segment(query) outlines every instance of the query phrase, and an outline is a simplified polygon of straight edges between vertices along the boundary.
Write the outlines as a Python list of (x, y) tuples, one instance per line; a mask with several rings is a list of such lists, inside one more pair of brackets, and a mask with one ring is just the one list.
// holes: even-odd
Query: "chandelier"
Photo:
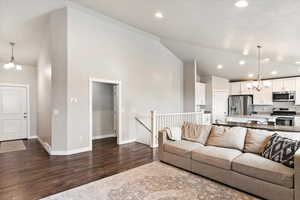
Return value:
[(257, 80), (252, 82), (248, 84), (247, 85), (248, 89), (252, 89), (257, 91), (259, 92), (265, 87), (267, 88), (271, 86), (271, 82), (269, 81), (263, 81), (262, 78), (262, 69), (261, 62), (262, 64), (261, 56), (261, 52), (262, 46), (258, 45), (257, 47), (258, 51), (258, 71)]
[(3, 65), (3, 67), (4, 69), (9, 70), (13, 69), (17, 71), (22, 71), (23, 67), (20, 65), (16, 64), (14, 56), (14, 49), (15, 43), (13, 42), (8, 43), (10, 44), (11, 48), (11, 55), (10, 62), (6, 64)]

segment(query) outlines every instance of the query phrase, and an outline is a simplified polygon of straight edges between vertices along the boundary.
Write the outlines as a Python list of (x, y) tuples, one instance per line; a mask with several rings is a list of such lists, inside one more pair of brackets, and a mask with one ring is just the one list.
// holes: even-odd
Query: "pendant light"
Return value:
[(252, 83), (247, 85), (248, 89), (253, 89), (259, 92), (265, 87), (269, 87), (271, 86), (271, 82), (267, 81), (262, 81), (262, 69), (261, 62), (262, 64), (261, 56), (261, 52), (262, 46), (258, 45), (257, 47), (258, 51), (258, 69), (257, 80), (252, 82)]
[(3, 65), (3, 67), (4, 69), (9, 70), (13, 69), (17, 71), (22, 71), (23, 69), (24, 68), (20, 65), (16, 64), (14, 56), (14, 49), (15, 43), (13, 42), (8, 43), (10, 44), (11, 48), (11, 58), (9, 63)]

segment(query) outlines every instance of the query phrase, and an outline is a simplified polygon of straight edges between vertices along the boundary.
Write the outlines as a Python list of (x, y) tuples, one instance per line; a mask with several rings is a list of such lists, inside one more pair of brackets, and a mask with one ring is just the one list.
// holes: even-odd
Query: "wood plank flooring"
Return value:
[(127, 144), (118, 146), (115, 138), (106, 138), (108, 139), (97, 140), (93, 141), (93, 152), (89, 152), (68, 156), (48, 156), (48, 155), (37, 140), (25, 140), (24, 143), (27, 149), (24, 151), (5, 153), (0, 154), (0, 200), (31, 200), (38, 199), (60, 192), (118, 173), (133, 168), (149, 163), (157, 159), (157, 151), (152, 149), (145, 145), (138, 143)]

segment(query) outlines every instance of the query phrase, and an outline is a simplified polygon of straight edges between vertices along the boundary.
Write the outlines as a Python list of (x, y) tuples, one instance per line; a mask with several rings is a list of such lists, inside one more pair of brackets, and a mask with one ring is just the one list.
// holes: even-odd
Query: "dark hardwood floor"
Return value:
[(93, 143), (93, 152), (89, 152), (68, 156), (48, 156), (48, 155), (37, 140), (25, 140), (24, 143), (27, 149), (24, 151), (5, 153), (0, 154), (0, 200), (29, 200), (38, 199), (60, 192), (118, 173), (133, 168), (149, 163), (157, 159), (157, 151), (152, 149), (145, 145), (137, 143), (126, 144), (119, 146), (116, 143), (116, 139), (112, 138), (106, 138), (108, 139), (96, 140)]

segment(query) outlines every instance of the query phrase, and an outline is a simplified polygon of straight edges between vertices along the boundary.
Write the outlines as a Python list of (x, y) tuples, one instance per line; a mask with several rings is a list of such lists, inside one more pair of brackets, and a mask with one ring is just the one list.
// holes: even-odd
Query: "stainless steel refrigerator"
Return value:
[(230, 95), (228, 101), (228, 112), (229, 116), (238, 115), (248, 115), (252, 114), (253, 108), (253, 96), (251, 95)]

